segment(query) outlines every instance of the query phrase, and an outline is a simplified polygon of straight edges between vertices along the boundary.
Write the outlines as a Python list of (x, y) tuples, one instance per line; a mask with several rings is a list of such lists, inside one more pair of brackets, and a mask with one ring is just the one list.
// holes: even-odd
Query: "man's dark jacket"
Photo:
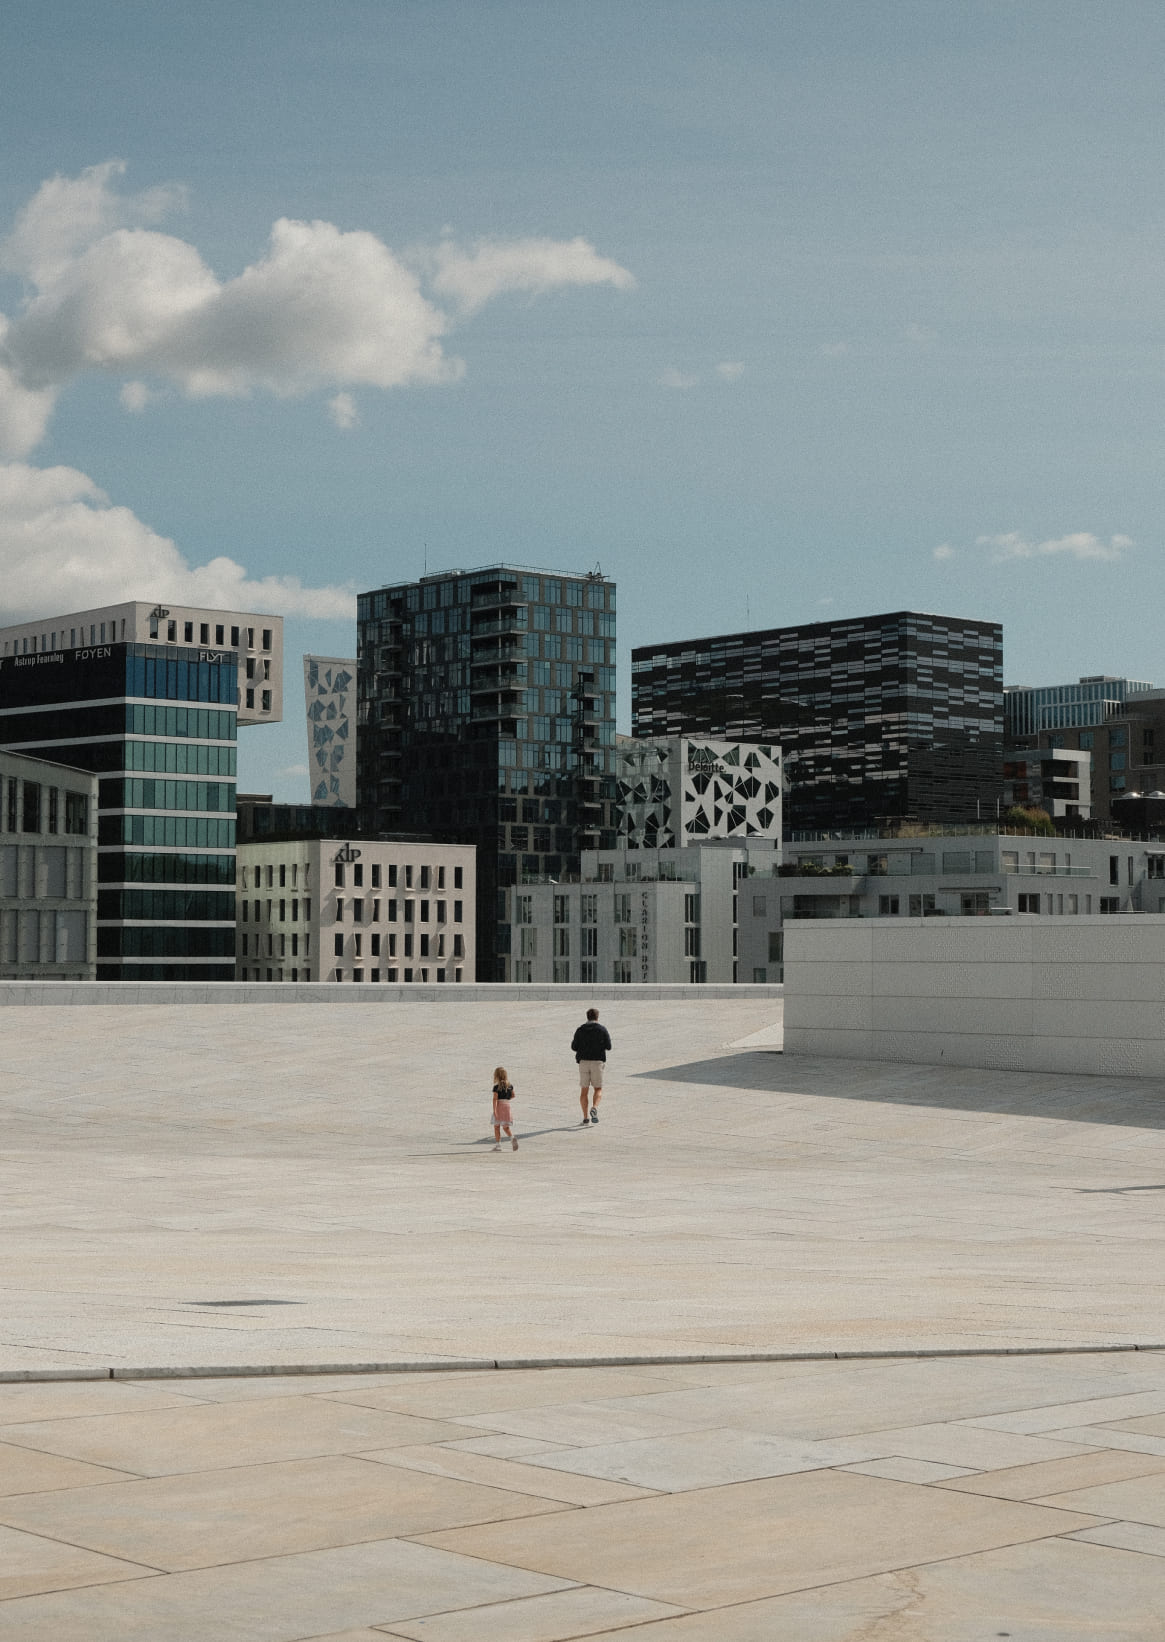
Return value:
[(578, 1027), (571, 1042), (571, 1049), (575, 1054), (577, 1062), (588, 1061), (606, 1062), (606, 1052), (612, 1048), (612, 1042), (606, 1027), (599, 1022), (588, 1020)]

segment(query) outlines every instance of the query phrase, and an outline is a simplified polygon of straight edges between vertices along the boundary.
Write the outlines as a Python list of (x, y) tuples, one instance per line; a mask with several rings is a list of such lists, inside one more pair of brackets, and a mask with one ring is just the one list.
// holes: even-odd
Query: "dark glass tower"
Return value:
[(635, 736), (703, 735), (780, 743), (784, 750), (786, 830), (794, 831), (865, 829), (895, 818), (964, 823), (995, 814), (995, 799), (1002, 795), (1002, 628), (993, 623), (906, 612), (692, 640), (635, 649), (632, 666), (632, 707)]
[(569, 575), (501, 565), (470, 571), (452, 571), (366, 593), (358, 598), (358, 799), (363, 824), (371, 833), (418, 830), (436, 839), (477, 845), (477, 978), (509, 979), (508, 924), (503, 924), (498, 892), (509, 884), (576, 873), (582, 848), (614, 847), (615, 587), (598, 573)]
[(0, 658), (0, 746), (98, 772), (97, 978), (113, 980), (234, 980), (235, 910), (235, 799), (238, 654), (135, 642)]

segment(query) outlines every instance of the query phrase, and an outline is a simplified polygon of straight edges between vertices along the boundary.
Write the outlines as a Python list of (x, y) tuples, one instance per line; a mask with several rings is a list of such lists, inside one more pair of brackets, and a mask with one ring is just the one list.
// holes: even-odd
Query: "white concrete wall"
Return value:
[(785, 925), (785, 1052), (833, 1057), (1023, 1070), (1165, 1077), (1165, 916), (1110, 915), (1050, 921), (1033, 918), (798, 921)]

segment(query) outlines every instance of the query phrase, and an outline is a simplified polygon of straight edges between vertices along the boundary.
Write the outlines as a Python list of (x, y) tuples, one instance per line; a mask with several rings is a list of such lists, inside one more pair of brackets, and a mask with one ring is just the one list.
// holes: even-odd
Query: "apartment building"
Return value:
[(518, 982), (567, 983), (730, 983), (738, 979), (738, 906), (740, 885), (754, 873), (772, 874), (780, 849), (773, 840), (752, 840), (737, 844), (725, 842), (667, 848), (621, 849), (583, 852), (580, 880), (568, 883), (523, 883), (505, 892), (513, 980)]
[(97, 882), (97, 777), (88, 771), (0, 750), (0, 979), (91, 980), (96, 976)]
[(499, 891), (527, 877), (577, 873), (583, 849), (614, 846), (615, 586), (598, 572), (573, 574), (497, 564), (472, 571), (450, 571), (364, 593), (358, 598), (358, 795), (363, 831), (374, 834), (412, 829), (477, 848), (477, 979), (505, 981), (510, 976), (499, 914)]
[(475, 866), (473, 847), (414, 840), (387, 841), (359, 836), (342, 839), (301, 836), (240, 843), (237, 854), (238, 914), (234, 974), (238, 980), (355, 983), (456, 983), (474, 980)]

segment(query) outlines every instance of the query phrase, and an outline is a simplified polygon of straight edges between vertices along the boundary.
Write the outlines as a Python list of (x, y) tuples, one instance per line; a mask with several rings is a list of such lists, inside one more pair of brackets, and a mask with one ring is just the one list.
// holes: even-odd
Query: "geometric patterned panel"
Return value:
[(355, 807), (356, 793), (355, 717), (356, 713), (356, 662), (352, 659), (304, 655), (304, 676), (312, 805)]
[(686, 838), (779, 838), (781, 834), (781, 748), (771, 745), (688, 738), (682, 742), (681, 828)]
[(617, 826), (621, 844), (634, 848), (670, 847), (708, 839), (781, 838), (781, 751), (778, 746), (693, 738), (663, 738), (649, 741), (621, 740), (616, 749)]

